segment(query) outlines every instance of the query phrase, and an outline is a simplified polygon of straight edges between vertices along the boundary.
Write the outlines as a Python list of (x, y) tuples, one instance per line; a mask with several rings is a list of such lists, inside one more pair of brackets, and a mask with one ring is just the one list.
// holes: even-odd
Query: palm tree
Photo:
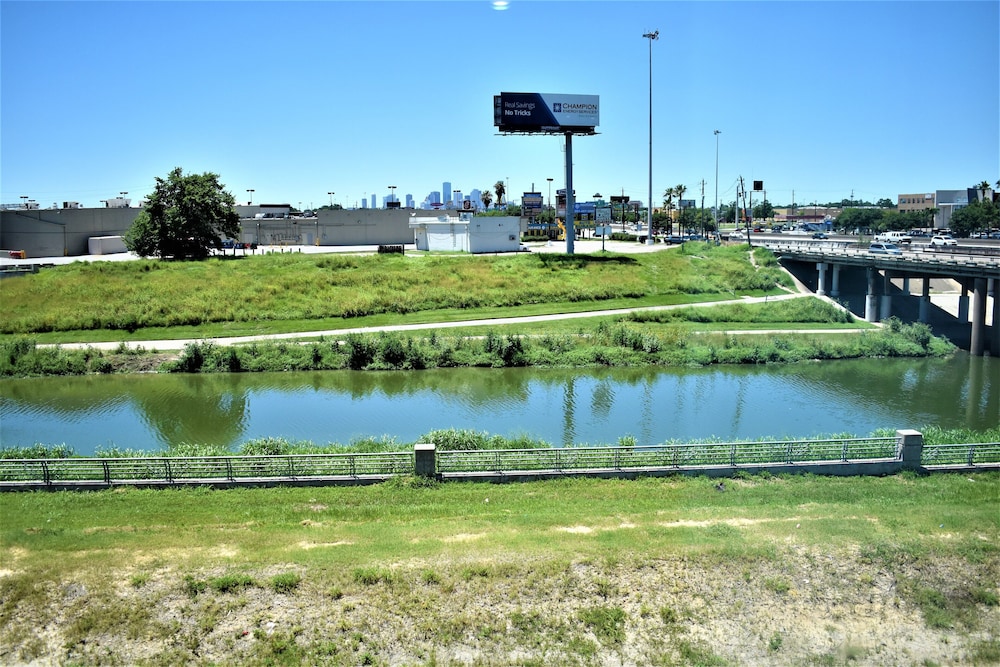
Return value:
[(991, 187), (988, 181), (983, 181), (975, 187), (980, 191), (981, 196), (980, 201), (985, 201), (986, 197), (986, 193)]
[[(683, 205), (683, 197), (687, 189), (685, 185), (679, 184), (673, 188), (674, 193), (677, 198), (678, 202), (678, 209), (681, 215), (683, 213), (682, 209)], [(679, 228), (679, 233), (683, 234), (684, 230)]]
[(505, 187), (503, 181), (497, 181), (494, 186), (494, 190), (497, 196), (497, 204), (498, 208), (503, 202), (505, 193)]
[(489, 209), (490, 205), (492, 202), (492, 195), (490, 189), (485, 189), (481, 194), (480, 198), (481, 198), (484, 208)]
[(668, 220), (667, 234), (672, 234), (672, 221), (673, 199), (675, 192), (675, 188), (667, 188), (663, 193), (664, 201), (663, 206), (667, 210)]

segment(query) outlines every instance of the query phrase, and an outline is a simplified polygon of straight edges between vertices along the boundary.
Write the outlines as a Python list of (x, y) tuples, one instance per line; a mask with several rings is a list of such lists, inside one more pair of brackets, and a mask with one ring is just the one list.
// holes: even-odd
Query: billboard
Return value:
[(526, 192), (522, 194), (521, 202), (522, 206), (522, 215), (530, 217), (538, 216), (541, 213), (543, 204), (541, 193)]
[(578, 133), (591, 134), (599, 123), (599, 95), (581, 95), (502, 92), (494, 97), (494, 125), (502, 132), (537, 133)]

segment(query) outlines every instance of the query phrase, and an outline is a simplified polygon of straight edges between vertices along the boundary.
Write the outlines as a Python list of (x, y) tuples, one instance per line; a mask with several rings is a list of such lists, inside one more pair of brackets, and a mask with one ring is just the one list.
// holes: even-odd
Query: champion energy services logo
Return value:
[(597, 104), (577, 103), (571, 103), (553, 102), (553, 113), (573, 113), (592, 114), (597, 112)]

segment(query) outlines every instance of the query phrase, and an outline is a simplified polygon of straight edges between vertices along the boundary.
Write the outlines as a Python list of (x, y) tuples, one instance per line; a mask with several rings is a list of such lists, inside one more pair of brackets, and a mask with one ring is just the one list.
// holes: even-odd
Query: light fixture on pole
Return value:
[(652, 158), (653, 154), (652, 139), (652, 42), (658, 40), (659, 30), (643, 34), (643, 36), (649, 40), (649, 174), (647, 212), (647, 245), (654, 244), (652, 222)]
[(391, 185), (387, 187), (389, 188), (391, 192), (390, 197), (390, 203), (395, 203), (394, 192), (397, 186), (393, 185)]
[(713, 216), (716, 228), (716, 232), (719, 232), (718, 215), (718, 174), (719, 152), (719, 135), (721, 131), (717, 129), (713, 131), (716, 138), (716, 160), (715, 183), (715, 206), (713, 210)]
[(29, 198), (28, 196), (24, 195), (23, 195), (19, 197), (23, 200), (22, 205), (26, 210), (28, 207), (27, 202)]
[(127, 209), (128, 205), (128, 204), (125, 198), (128, 193), (127, 191), (123, 191), (119, 193), (122, 197), (122, 207)]
[(249, 193), (249, 200), (248, 205), (252, 205), (253, 193), (256, 191), (253, 189), (246, 189), (247, 193)]
[(332, 191), (329, 191), (328, 194), (330, 197), (330, 204), (331, 210), (333, 207), (333, 195), (336, 193)]

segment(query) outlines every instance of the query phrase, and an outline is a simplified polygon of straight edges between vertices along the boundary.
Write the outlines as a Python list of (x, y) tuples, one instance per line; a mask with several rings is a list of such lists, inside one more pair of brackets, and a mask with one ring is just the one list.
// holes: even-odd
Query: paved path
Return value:
[[(219, 345), (230, 345), (261, 341), (293, 341), (297, 339), (324, 337), (338, 338), (351, 334), (457, 328), (461, 327), (490, 326), (620, 315), (642, 311), (659, 311), (690, 307), (707, 307), (727, 304), (746, 303), (757, 303), (788, 300), (813, 295), (806, 293), (793, 293), (783, 295), (760, 297), (750, 297), (721, 301), (579, 312), (532, 316), (497, 318), (438, 323), (430, 323), (351, 328), (231, 337), (161, 340), (127, 341), (126, 345), (133, 349), (141, 347), (147, 350), (167, 351), (184, 349), (188, 344), (203, 341), (209, 341)], [(712, 332), (728, 334), (828, 333), (856, 333), (864, 329), (808, 329), (802, 330), (770, 329), (766, 330), (745, 330)], [(102, 350), (115, 350), (123, 344), (119, 341), (112, 342), (64, 343), (58, 346), (67, 349), (92, 348)]]

